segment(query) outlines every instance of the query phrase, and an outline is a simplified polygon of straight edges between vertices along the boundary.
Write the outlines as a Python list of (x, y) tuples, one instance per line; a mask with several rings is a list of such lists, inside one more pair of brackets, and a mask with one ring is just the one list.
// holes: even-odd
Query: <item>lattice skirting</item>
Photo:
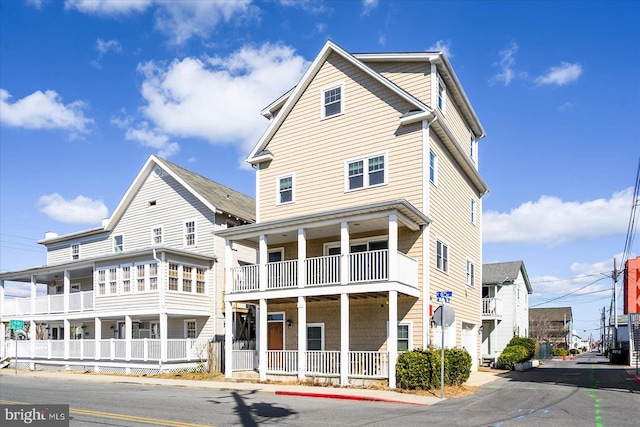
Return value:
[[(18, 360), (18, 369), (57, 371), (91, 372), (98, 373), (124, 375), (153, 375), (163, 373), (196, 372), (206, 372), (206, 363), (193, 362), (157, 365), (147, 365), (116, 363), (102, 363), (98, 362), (90, 364), (84, 362), (64, 361)], [(15, 369), (15, 364), (13, 360), (7, 368)]]

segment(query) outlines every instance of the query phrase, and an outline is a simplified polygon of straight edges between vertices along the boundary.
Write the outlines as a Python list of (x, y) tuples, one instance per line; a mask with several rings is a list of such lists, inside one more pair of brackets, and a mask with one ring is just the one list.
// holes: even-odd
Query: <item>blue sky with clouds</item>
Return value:
[[(258, 112), (294, 85), (328, 38), (352, 53), (445, 50), (488, 135), (480, 141), (480, 170), (491, 190), (483, 200), (484, 263), (524, 259), (534, 290), (531, 306), (572, 306), (577, 332), (596, 333), (601, 308), (609, 308), (613, 258), (621, 259), (629, 223), (640, 150), (640, 25), (640, 2), (634, 1), (316, 1), (195, 1), (115, 0), (18, 1), (0, 0), (0, 271), (7, 271), (45, 264), (44, 248), (37, 244), (47, 230), (68, 233), (98, 226), (101, 219), (111, 214), (149, 155), (158, 154), (189, 169), (254, 196), (254, 175), (244, 160), (268, 123)], [(20, 294), (22, 289), (8, 285), (6, 294)], [(630, 256), (639, 252), (635, 243)]]

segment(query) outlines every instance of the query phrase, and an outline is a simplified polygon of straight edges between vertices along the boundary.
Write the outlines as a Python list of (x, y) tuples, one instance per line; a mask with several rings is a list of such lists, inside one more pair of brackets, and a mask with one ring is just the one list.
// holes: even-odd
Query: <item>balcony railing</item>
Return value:
[[(68, 341), (68, 356), (65, 358), (66, 348), (66, 342), (62, 340), (36, 340), (32, 354), (31, 340), (17, 341), (17, 358), (38, 359), (64, 359), (126, 361), (161, 361), (161, 339), (141, 339), (123, 340), (117, 339), (97, 340), (83, 339)], [(166, 361), (184, 361), (207, 360), (206, 341), (199, 341), (195, 339), (168, 339), (167, 344), (167, 356)], [(16, 356), (16, 341), (6, 341), (4, 351), (5, 356)], [(96, 349), (99, 349), (99, 357), (96, 357)]]
[(497, 298), (482, 298), (482, 318), (489, 319), (501, 319), (503, 315), (503, 305), (501, 300)]
[[(268, 290), (293, 288), (301, 286), (320, 286), (337, 285), (342, 282), (341, 261), (340, 254), (304, 259), (304, 282), (300, 281), (298, 260), (292, 260), (270, 263), (266, 264), (266, 278), (267, 282), (264, 288)], [(395, 270), (397, 274), (395, 278), (390, 278), (389, 250), (378, 250), (347, 254), (348, 274), (345, 280), (349, 283), (364, 283), (380, 281), (396, 280), (413, 287), (417, 287), (418, 273), (418, 261), (399, 252), (397, 253)], [(248, 265), (232, 269), (232, 287), (231, 292), (236, 293), (260, 291), (260, 265)]]
[[(55, 295), (49, 295), (39, 296), (34, 298), (34, 310), (32, 310), (31, 302), (31, 298), (22, 298), (8, 299), (4, 301), (4, 309), (2, 315), (7, 316), (27, 315), (36, 314), (52, 314), (65, 312), (64, 303), (64, 295), (59, 294)], [(93, 310), (94, 306), (94, 291), (83, 291), (69, 294), (69, 305), (68, 312), (80, 312)]]

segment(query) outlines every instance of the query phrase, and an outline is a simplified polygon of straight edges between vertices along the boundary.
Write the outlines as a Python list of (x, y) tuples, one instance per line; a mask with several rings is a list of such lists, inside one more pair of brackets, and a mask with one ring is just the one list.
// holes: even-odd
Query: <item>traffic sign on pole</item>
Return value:
[(10, 328), (14, 330), (15, 331), (24, 329), (24, 321), (22, 320), (21, 320), (14, 319), (10, 320)]

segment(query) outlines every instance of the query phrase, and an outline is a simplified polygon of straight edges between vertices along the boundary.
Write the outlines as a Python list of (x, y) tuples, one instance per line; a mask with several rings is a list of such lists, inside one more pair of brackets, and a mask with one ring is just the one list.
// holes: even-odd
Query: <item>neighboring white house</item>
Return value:
[[(37, 364), (52, 364), (106, 372), (149, 373), (194, 367), (195, 363), (207, 357), (207, 342), (223, 335), (224, 321), (223, 305), (224, 259), (224, 239), (214, 237), (216, 231), (253, 222), (255, 218), (255, 199), (152, 155), (144, 165), (111, 216), (100, 227), (61, 236), (49, 232), (41, 243), (47, 248), (46, 265), (0, 274), (0, 355), (13, 356), (17, 350), (20, 363), (32, 367)], [(24, 320), (27, 326), (28, 340), (18, 341), (6, 340), (10, 320)], [(24, 282), (30, 287), (30, 298), (5, 298), (6, 282)], [(255, 250), (236, 245), (233, 262), (255, 262)]]
[(482, 295), (482, 356), (483, 362), (495, 362), (506, 346), (514, 336), (523, 337), (528, 337), (529, 331), (529, 318), (528, 295), (532, 293), (532, 288), (523, 261), (508, 262), (488, 264), (483, 264)]

